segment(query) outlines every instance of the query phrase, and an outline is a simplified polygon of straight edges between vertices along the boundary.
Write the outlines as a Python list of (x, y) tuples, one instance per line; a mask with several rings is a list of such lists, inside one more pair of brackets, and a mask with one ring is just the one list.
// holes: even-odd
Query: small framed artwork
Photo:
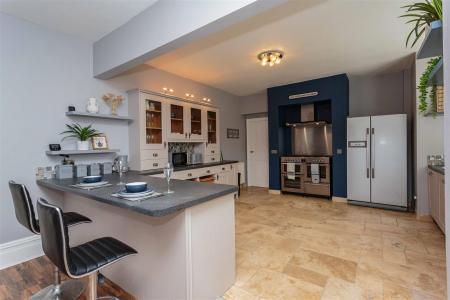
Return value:
[(231, 138), (238, 139), (239, 137), (239, 129), (237, 129), (227, 128), (227, 138)]
[(97, 136), (92, 138), (92, 148), (95, 150), (107, 150), (108, 148), (108, 146), (107, 137), (103, 135), (99, 136)]

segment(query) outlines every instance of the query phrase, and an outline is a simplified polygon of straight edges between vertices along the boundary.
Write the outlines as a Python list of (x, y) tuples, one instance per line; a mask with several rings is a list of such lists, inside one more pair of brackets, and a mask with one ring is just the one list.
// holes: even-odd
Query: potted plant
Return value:
[(406, 44), (408, 46), (410, 40), (413, 35), (415, 35), (414, 39), (412, 43), (411, 47), (413, 47), (425, 31), (428, 26), (433, 22), (438, 20), (442, 21), (442, 0), (425, 0), (425, 2), (418, 2), (408, 5), (402, 7), (407, 9), (405, 14), (399, 17), (405, 17), (411, 19), (406, 22), (406, 24), (413, 23), (414, 25), (407, 37)]
[[(437, 99), (436, 97), (437, 87), (438, 86), (434, 85), (430, 87), (428, 83), (430, 76), (434, 68), (439, 61), (441, 57), (435, 57), (437, 58), (432, 58), (427, 62), (427, 66), (421, 76), (418, 84), (417, 88), (419, 92), (418, 99), (419, 97), (419, 104), (418, 108), (421, 113), (425, 115), (430, 112), (434, 115), (436, 115), (437, 109)], [(431, 102), (431, 110), (428, 109), (428, 103), (429, 99)], [(428, 95), (431, 97), (428, 99)]]
[(66, 135), (62, 140), (66, 139), (67, 138), (74, 138), (78, 139), (77, 144), (77, 150), (89, 150), (89, 139), (90, 139), (97, 136), (101, 134), (101, 133), (97, 131), (98, 130), (92, 128), (92, 125), (86, 126), (87, 127), (83, 127), (79, 124), (75, 123), (71, 125), (67, 124), (66, 123), (67, 130), (60, 133), (62, 134), (66, 134)]

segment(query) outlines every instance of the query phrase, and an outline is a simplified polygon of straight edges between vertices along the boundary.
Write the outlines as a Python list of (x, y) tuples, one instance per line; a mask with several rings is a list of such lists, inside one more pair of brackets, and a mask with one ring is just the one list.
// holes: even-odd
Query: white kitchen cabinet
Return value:
[(203, 162), (218, 162), (220, 157), (219, 110), (208, 104), (153, 92), (136, 89), (128, 92), (128, 109), (130, 116), (133, 120), (129, 126), (129, 165), (132, 170), (143, 170), (160, 168), (168, 162), (169, 154), (169, 142), (176, 143), (195, 143), (199, 153), (203, 153)]
[(445, 176), (431, 169), (428, 169), (428, 196), (430, 209), (430, 213), (432, 217), (441, 230), (445, 233)]

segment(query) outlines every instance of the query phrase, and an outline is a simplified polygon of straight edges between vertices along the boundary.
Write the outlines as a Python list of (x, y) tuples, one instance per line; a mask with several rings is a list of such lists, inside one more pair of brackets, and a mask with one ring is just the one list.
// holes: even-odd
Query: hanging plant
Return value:
[(427, 66), (421, 76), (418, 84), (417, 88), (419, 92), (419, 104), (418, 108), (420, 112), (424, 114), (428, 112), (428, 94), (430, 94), (431, 106), (431, 111), (434, 115), (437, 109), (436, 96), (436, 85), (434, 85), (430, 88), (428, 84), (429, 79), (431, 73), (436, 65), (440, 61), (440, 57), (430, 59), (427, 63)]
[(414, 34), (414, 39), (412, 43), (411, 47), (413, 47), (425, 31), (427, 27), (434, 21), (438, 20), (442, 20), (443, 13), (442, 12), (442, 0), (425, 0), (425, 2), (417, 2), (410, 5), (403, 6), (402, 8), (407, 8), (406, 13), (399, 17), (405, 17), (411, 19), (406, 22), (406, 24), (413, 23), (414, 26), (411, 30), (407, 37), (406, 46), (408, 46), (410, 40)]

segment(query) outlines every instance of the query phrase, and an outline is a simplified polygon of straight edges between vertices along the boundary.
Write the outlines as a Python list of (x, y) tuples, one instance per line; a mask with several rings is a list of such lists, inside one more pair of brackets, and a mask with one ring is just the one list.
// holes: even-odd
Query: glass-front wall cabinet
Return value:
[(165, 143), (163, 136), (164, 136), (164, 114), (163, 105), (161, 101), (154, 100), (150, 99), (145, 99), (145, 119), (144, 117), (145, 125), (145, 144), (148, 146), (145, 148), (152, 148), (156, 149), (159, 148), (163, 148), (163, 143)]
[(208, 131), (207, 143), (212, 145), (213, 144), (217, 144), (217, 112), (208, 110), (207, 113), (207, 133)]
[(202, 139), (203, 136), (202, 127), (203, 126), (202, 121), (203, 117), (202, 116), (203, 112), (201, 108), (201, 107), (190, 106), (190, 130), (188, 138), (191, 140), (194, 139)]
[(179, 105), (171, 103), (169, 108), (170, 118), (170, 128), (169, 135), (171, 138), (184, 139), (185, 139), (187, 134), (186, 135), (185, 120), (185, 108), (183, 105)]

